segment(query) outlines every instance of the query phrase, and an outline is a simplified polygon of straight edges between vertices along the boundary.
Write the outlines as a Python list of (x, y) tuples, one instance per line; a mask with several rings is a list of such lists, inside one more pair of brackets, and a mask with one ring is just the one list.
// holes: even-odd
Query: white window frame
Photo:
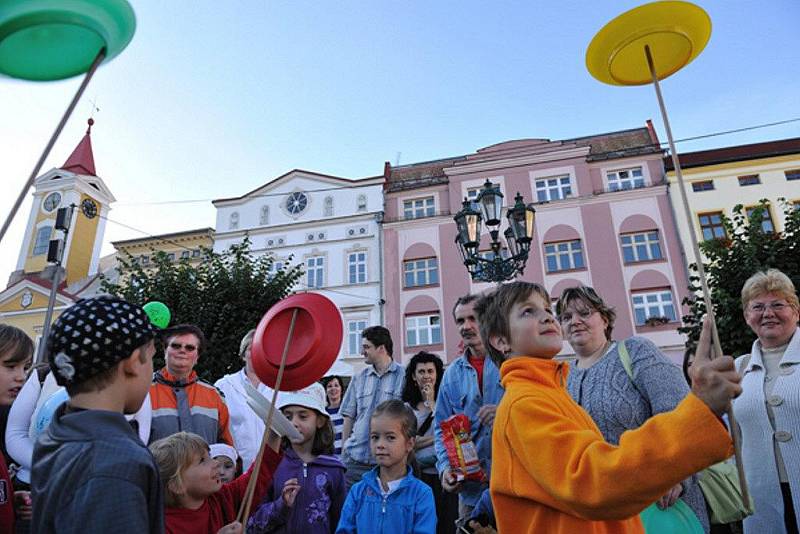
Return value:
[[(609, 191), (616, 191), (638, 189), (646, 186), (646, 179), (643, 166), (636, 166), (632, 167), (614, 169), (606, 171), (606, 178)], [(638, 171), (638, 176), (633, 175)], [(640, 185), (636, 184), (641, 181)], [(623, 172), (626, 176), (622, 176)]]
[(357, 356), (361, 354), (362, 344), (362, 332), (367, 328), (368, 322), (368, 318), (355, 318), (346, 320), (346, 338), (347, 342), (346, 349), (347, 356)]
[[(564, 271), (586, 269), (586, 258), (581, 238), (563, 241), (549, 242), (544, 244), (544, 264), (546, 273), (555, 273)], [(548, 261), (552, 257), (556, 263), (556, 268), (551, 270)], [(578, 267), (576, 259), (580, 255), (581, 265)], [(566, 267), (564, 261), (561, 260), (566, 260)]]
[[(652, 318), (665, 317), (671, 322), (678, 322), (678, 309), (675, 302), (674, 296), (670, 287), (665, 289), (636, 292), (631, 294), (631, 301), (633, 312), (633, 318), (636, 326), (646, 326), (647, 320)], [(671, 308), (672, 314), (668, 313), (668, 308)], [(643, 315), (644, 321), (639, 320)]]
[[(547, 202), (565, 199), (572, 196), (572, 187), (571, 176), (567, 174), (542, 177), (536, 177), (534, 180), (534, 190), (537, 202)], [(552, 180), (556, 183), (551, 184)]]
[(47, 225), (39, 228), (38, 229), (35, 236), (34, 245), (32, 251), (32, 256), (44, 255), (48, 253), (50, 240), (52, 239), (54, 226)]
[(260, 215), (259, 219), (260, 225), (268, 225), (269, 223), (269, 206), (267, 205), (262, 205), (260, 209)]
[(357, 210), (358, 212), (362, 212), (367, 211), (367, 207), (368, 205), (367, 200), (367, 196), (364, 194), (360, 194), (357, 198)]
[(309, 288), (322, 288), (325, 284), (325, 255), (314, 255), (306, 258), (304, 263), (306, 272), (306, 286)]
[[(476, 186), (466, 187), (466, 198), (474, 202), (477, 202), (477, 197), (480, 192), (484, 189), (485, 181), (487, 180), (483, 180), (481, 184)], [(502, 185), (500, 181), (493, 181), (499, 178), (489, 179), (492, 186), (502, 192)]]
[(436, 207), (435, 196), (429, 196), (403, 200), (403, 209), (404, 219), (414, 219), (434, 216), (436, 213)]
[(273, 261), (268, 270), (268, 278), (272, 278), (277, 275), (278, 271), (282, 270), (285, 266), (287, 262), (284, 258), (276, 258), (278, 257), (274, 258), (273, 257)]
[(406, 346), (409, 347), (442, 344), (441, 317), (439, 313), (432, 314), (410, 315), (405, 317), (405, 324)]
[(334, 200), (332, 196), (326, 196), (324, 200), (324, 216), (328, 217), (332, 217), (334, 213)]
[[(362, 284), (367, 282), (368, 274), (368, 250), (355, 250), (347, 252), (347, 276), (348, 284)], [(363, 258), (359, 260), (359, 256), (363, 256)]]
[[(428, 257), (406, 260), (403, 261), (403, 288), (409, 288), (424, 287), (440, 283), (438, 257)], [(408, 286), (406, 275), (411, 273), (413, 283)], [(424, 283), (418, 283), (421, 274), (424, 278)]]
[[(622, 256), (624, 264), (630, 264), (649, 261), (660, 261), (665, 259), (664, 251), (659, 230), (655, 229), (642, 232), (636, 232), (620, 234), (619, 239)], [(633, 260), (627, 260), (625, 254), (626, 248), (631, 250), (633, 256)], [(652, 248), (654, 245), (658, 247), (659, 257), (654, 257)], [(636, 236), (644, 236), (644, 241), (636, 241)], [(630, 243), (623, 243), (624, 238), (630, 238)], [(641, 246), (643, 246), (647, 254), (642, 254)], [(655, 239), (651, 236), (655, 233)]]
[(237, 212), (232, 212), (229, 217), (229, 230), (234, 230), (238, 229), (239, 225), (239, 213)]

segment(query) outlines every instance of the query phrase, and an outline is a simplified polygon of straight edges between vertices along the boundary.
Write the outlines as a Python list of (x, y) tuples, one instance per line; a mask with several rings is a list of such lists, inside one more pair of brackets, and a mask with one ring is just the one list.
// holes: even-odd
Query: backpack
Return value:
[[(735, 466), (726, 462), (720, 462), (698, 473), (698, 482), (705, 498), (711, 524), (726, 524), (742, 520), (752, 514), (754, 510), (752, 499), (748, 506), (744, 503), (740, 488), (738, 473)], [(618, 349), (620, 360), (629, 378), (633, 381), (633, 372), (631, 359), (624, 342), (619, 342)], [(739, 372), (746, 367), (751, 356), (747, 355), (737, 370)]]

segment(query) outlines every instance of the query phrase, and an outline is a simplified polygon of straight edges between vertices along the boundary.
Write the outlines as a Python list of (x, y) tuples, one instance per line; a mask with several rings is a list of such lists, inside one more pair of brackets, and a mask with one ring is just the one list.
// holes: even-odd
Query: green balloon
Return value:
[(171, 319), (171, 313), (168, 307), (160, 301), (151, 301), (144, 305), (143, 308), (150, 320), (152, 324), (162, 329), (166, 328), (168, 326)]
[(84, 73), (88, 70), (100, 50), (106, 48), (105, 63), (120, 53), (132, 39), (136, 25), (134, 12), (127, 0), (1, 0), (0, 5), (0, 73), (11, 77), (37, 81), (60, 80)]

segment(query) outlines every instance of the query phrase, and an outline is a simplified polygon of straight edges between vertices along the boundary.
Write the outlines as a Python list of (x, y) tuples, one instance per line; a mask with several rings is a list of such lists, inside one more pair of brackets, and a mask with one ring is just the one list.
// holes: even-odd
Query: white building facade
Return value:
[(380, 223), (383, 213), (383, 176), (352, 180), (301, 170), (293, 170), (240, 197), (217, 199), (213, 203), (217, 210), (214, 251), (222, 251), (249, 236), (255, 254), (273, 253), (277, 270), (288, 263), (302, 265), (305, 273), (296, 286), (297, 291), (306, 289), (324, 294), (335, 303), (342, 314), (344, 335), (339, 358), (352, 363), (361, 363), (361, 332), (365, 327), (383, 324), (382, 299), (382, 248)]

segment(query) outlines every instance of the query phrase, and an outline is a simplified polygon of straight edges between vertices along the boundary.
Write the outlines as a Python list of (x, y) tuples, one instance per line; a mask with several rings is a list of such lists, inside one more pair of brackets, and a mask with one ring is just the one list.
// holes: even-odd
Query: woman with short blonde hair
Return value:
[(743, 458), (746, 476), (755, 505), (755, 514), (744, 521), (745, 533), (798, 533), (796, 513), (800, 508), (800, 335), (797, 335), (800, 306), (794, 285), (787, 275), (775, 269), (753, 274), (745, 283), (741, 293), (744, 318), (757, 337), (750, 354), (742, 356), (736, 360), (737, 369), (743, 375), (742, 384), (743, 392), (733, 403), (735, 417), (741, 430)]

